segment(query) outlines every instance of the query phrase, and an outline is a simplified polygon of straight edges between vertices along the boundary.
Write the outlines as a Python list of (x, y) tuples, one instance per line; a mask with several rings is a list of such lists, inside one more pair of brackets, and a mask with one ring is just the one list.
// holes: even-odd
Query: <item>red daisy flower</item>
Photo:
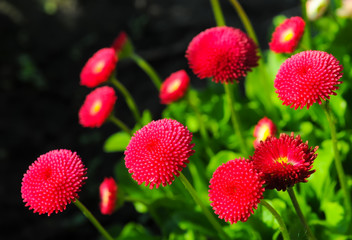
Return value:
[(287, 187), (291, 187), (298, 182), (307, 182), (307, 178), (316, 170), (311, 170), (313, 162), (317, 156), (316, 151), (318, 147), (313, 148), (308, 146), (308, 141), (303, 143), (299, 135), (296, 138), (292, 132), (290, 136), (283, 133), (278, 139), (274, 137), (269, 137), (263, 142), (261, 142), (255, 150), (254, 154), (251, 158), (253, 161), (254, 167), (259, 171), (263, 172), (264, 179), (266, 183), (266, 188), (271, 189), (283, 190), (285, 191)]
[(246, 76), (247, 71), (251, 71), (252, 68), (258, 65), (257, 47), (253, 40), (240, 30), (232, 27), (222, 26), (224, 27), (216, 27), (205, 30), (192, 39), (188, 47), (186, 54), (190, 67), (197, 76), (202, 79), (212, 77), (215, 82), (227, 83), (235, 80), (238, 82), (239, 78)]
[(240, 159), (231, 160), (217, 168), (210, 181), (209, 198), (212, 203), (210, 204), (213, 208), (215, 214), (219, 215), (219, 218), (231, 223), (231, 224), (236, 223), (239, 221), (245, 222), (253, 212), (253, 209), (257, 209), (257, 205), (263, 197), (264, 188), (262, 187), (265, 182), (261, 178), (261, 173), (256, 171), (253, 166), (253, 163), (243, 158), (238, 158)]
[(108, 178), (105, 178), (103, 182), (101, 184), (99, 188), (100, 192), (100, 201), (101, 199), (100, 206), (100, 210), (102, 214), (106, 215), (110, 215), (114, 212), (117, 198), (117, 195), (118, 187), (115, 181), (112, 177)]
[(108, 80), (115, 68), (118, 59), (113, 48), (103, 48), (96, 52), (87, 62), (83, 68), (80, 75), (80, 80), (81, 78), (80, 84), (84, 86), (91, 87), (95, 87)]
[(287, 19), (277, 27), (272, 35), (272, 39), (270, 43), (269, 44), (270, 49), (275, 52), (278, 53), (293, 53), (299, 43), (303, 35), (305, 27), (305, 23), (303, 19), (300, 17), (292, 17), (288, 19)]
[(80, 157), (76, 153), (69, 150), (62, 149), (60, 150), (54, 150), (40, 156), (29, 168), (23, 177), (21, 191), (23, 200), (29, 208), (34, 210), (34, 213), (45, 214), (49, 216), (54, 212), (56, 213), (61, 212), (66, 209), (66, 205), (78, 198), (78, 194), (77, 194), (87, 178), (86, 175), (86, 169), (83, 164)]
[(192, 138), (192, 133), (184, 126), (175, 120), (167, 119), (162, 119), (160, 120), (151, 122), (136, 132), (129, 142), (125, 152), (125, 166), (129, 169), (129, 173), (132, 173), (132, 178), (140, 184), (144, 182), (146, 187), (150, 182), (150, 190), (154, 187), (155, 184), (157, 189), (161, 183), (164, 186), (171, 184), (175, 177), (174, 175), (179, 176), (179, 172), (184, 168), (189, 161), (188, 159), (194, 152), (193, 148), (195, 144), (191, 144)]
[(113, 88), (108, 86), (104, 86), (96, 89), (86, 96), (86, 98), (79, 112), (79, 120), (80, 124), (84, 127), (100, 127), (110, 115), (114, 107), (117, 97)]
[(117, 37), (115, 39), (111, 47), (117, 52), (115, 53), (118, 53), (122, 50), (128, 39), (128, 37), (126, 33), (127, 32), (121, 31)]
[(283, 105), (290, 105), (296, 109), (301, 108), (301, 109), (306, 105), (308, 110), (314, 102), (322, 103), (321, 99), (325, 100), (330, 99), (330, 95), (337, 95), (334, 91), (339, 88), (337, 85), (343, 82), (338, 80), (342, 77), (342, 72), (343, 68), (335, 57), (325, 52), (308, 50), (294, 55), (287, 59), (281, 66), (277, 74), (274, 82), (274, 86), (277, 90), (278, 96), (283, 102)]
[(254, 142), (254, 147), (257, 147), (260, 142), (266, 140), (267, 137), (272, 136), (276, 134), (276, 127), (275, 125), (269, 118), (265, 117), (259, 121), (255, 127), (253, 136), (256, 138)]
[(178, 99), (182, 98), (187, 90), (189, 85), (190, 79), (188, 75), (185, 70), (180, 70), (174, 73), (173, 73), (162, 83), (159, 96), (162, 104), (168, 104), (178, 100)]

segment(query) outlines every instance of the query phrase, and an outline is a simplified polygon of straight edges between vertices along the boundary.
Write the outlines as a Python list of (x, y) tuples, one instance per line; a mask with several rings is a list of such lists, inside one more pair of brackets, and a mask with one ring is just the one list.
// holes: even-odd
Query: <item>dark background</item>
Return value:
[[(25, 207), (21, 197), (20, 189), (23, 175), (38, 156), (54, 149), (65, 148), (77, 151), (88, 169), (88, 179), (80, 194), (80, 199), (104, 225), (118, 224), (122, 225), (130, 221), (135, 221), (148, 226), (158, 235), (158, 231), (148, 216), (137, 214), (132, 206), (127, 204), (109, 217), (101, 215), (98, 208), (99, 199), (98, 186), (105, 176), (113, 176), (113, 167), (116, 162), (121, 160), (122, 154), (105, 154), (102, 149), (104, 141), (108, 136), (119, 130), (110, 122), (97, 129), (82, 128), (78, 123), (78, 111), (85, 97), (91, 90), (79, 85), (79, 76), (81, 69), (89, 57), (100, 48), (109, 46), (120, 31), (125, 30), (134, 44), (137, 53), (146, 59), (158, 72), (163, 79), (173, 72), (183, 68), (190, 72), (184, 54), (188, 44), (194, 36), (204, 29), (215, 25), (209, 1), (195, 0), (84, 0), (0, 0), (0, 164), (0, 196), (1, 202), (0, 239), (97, 239), (99, 234), (72, 203), (66, 211), (50, 216), (34, 214)], [(258, 36), (262, 50), (266, 48), (270, 36), (272, 17), (280, 13), (291, 16), (300, 14), (300, 1), (288, 0), (247, 0), (241, 2), (251, 19)], [(158, 94), (148, 77), (132, 61), (119, 61), (117, 68), (117, 77), (129, 90), (134, 97), (140, 109), (151, 109), (154, 119), (158, 119), (163, 108), (159, 103)], [(235, 11), (227, 1), (221, 2), (228, 25), (243, 29)], [(132, 127), (134, 122), (122, 98), (116, 104), (116, 116)], [(191, 84), (196, 87), (201, 87), (201, 81), (192, 76)]]

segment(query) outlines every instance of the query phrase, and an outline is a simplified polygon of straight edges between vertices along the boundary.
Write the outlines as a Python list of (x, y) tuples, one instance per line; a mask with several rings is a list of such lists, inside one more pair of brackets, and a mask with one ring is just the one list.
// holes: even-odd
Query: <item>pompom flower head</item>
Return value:
[(301, 39), (304, 32), (305, 27), (305, 23), (303, 19), (300, 17), (294, 17), (287, 19), (277, 27), (272, 35), (272, 39), (270, 43), (269, 44), (270, 49), (275, 52), (278, 53), (291, 53), (295, 50)]
[(132, 173), (132, 178), (140, 184), (144, 182), (146, 187), (148, 183), (151, 190), (154, 186), (158, 188), (161, 183), (163, 187), (171, 183), (175, 179), (175, 175), (179, 176), (180, 172), (189, 162), (188, 158), (194, 153), (192, 141), (192, 133), (184, 126), (175, 120), (167, 119), (162, 119), (160, 120), (151, 122), (136, 132), (129, 142), (125, 152), (125, 164), (128, 169), (129, 173)]
[(83, 164), (80, 157), (76, 153), (69, 150), (62, 149), (60, 150), (54, 150), (40, 156), (29, 168), (23, 177), (21, 191), (23, 200), (29, 208), (34, 210), (34, 213), (45, 214), (49, 216), (54, 212), (56, 213), (61, 212), (66, 209), (66, 205), (78, 198), (78, 193), (87, 178), (86, 176), (86, 169)]
[(314, 102), (322, 103), (322, 100), (330, 99), (330, 95), (337, 95), (334, 91), (339, 88), (337, 85), (343, 82), (338, 80), (342, 77), (342, 73), (343, 67), (340, 65), (338, 60), (332, 55), (322, 51), (314, 51), (310, 50), (308, 51), (301, 52), (292, 56), (281, 65), (274, 82), (275, 91), (278, 95), (279, 99), (283, 101), (283, 105), (290, 105), (296, 109), (307, 106), (307, 110)]
[(235, 223), (239, 221), (245, 222), (253, 213), (253, 209), (257, 209), (257, 205), (263, 197), (264, 188), (263, 187), (264, 182), (261, 178), (261, 173), (256, 171), (253, 166), (253, 163), (241, 157), (240, 159), (231, 160), (217, 168), (210, 181), (209, 198), (214, 211), (218, 215), (220, 219), (224, 219), (226, 222)]
[(118, 59), (113, 48), (103, 48), (96, 52), (87, 62), (83, 68), (80, 75), (80, 84), (91, 88), (95, 87), (107, 81), (115, 69), (116, 64)]
[(105, 178), (103, 182), (101, 184), (99, 188), (100, 194), (100, 210), (102, 214), (106, 215), (110, 215), (114, 212), (117, 199), (117, 195), (118, 187), (115, 181), (112, 177), (108, 178)]
[(212, 77), (215, 82), (227, 83), (229, 82), (238, 81), (242, 77), (246, 76), (247, 72), (258, 65), (257, 47), (253, 40), (248, 37), (245, 33), (238, 29), (230, 27), (225, 26), (221, 27), (214, 27), (206, 30), (197, 35), (190, 43), (186, 52), (186, 57), (188, 60), (190, 67), (197, 76), (202, 79)]
[(281, 134), (279, 138), (269, 137), (263, 142), (261, 142), (255, 150), (254, 154), (251, 158), (255, 168), (263, 173), (263, 179), (265, 180), (267, 189), (286, 190), (287, 187), (291, 187), (300, 182), (307, 182), (307, 178), (316, 170), (311, 170), (313, 162), (317, 156), (316, 151), (318, 147), (313, 148), (308, 146), (308, 142), (303, 143), (299, 135), (296, 138), (292, 132), (291, 136), (286, 134)]
[(259, 121), (255, 127), (253, 136), (256, 138), (254, 142), (254, 147), (257, 147), (260, 142), (266, 140), (267, 137), (272, 136), (276, 134), (276, 127), (275, 125), (269, 118), (265, 117)]
[(113, 88), (108, 86), (104, 86), (94, 90), (86, 96), (84, 103), (80, 109), (79, 114), (79, 120), (80, 124), (84, 127), (100, 127), (110, 115), (114, 107), (117, 97)]
[(190, 79), (188, 75), (185, 70), (180, 70), (178, 71), (173, 73), (162, 83), (159, 96), (162, 104), (169, 104), (183, 97), (187, 90), (189, 85)]

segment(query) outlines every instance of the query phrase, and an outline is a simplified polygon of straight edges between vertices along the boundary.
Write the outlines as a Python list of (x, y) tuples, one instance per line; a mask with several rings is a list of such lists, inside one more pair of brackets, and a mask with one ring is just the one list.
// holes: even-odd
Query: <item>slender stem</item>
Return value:
[(188, 91), (186, 94), (186, 98), (189, 105), (195, 113), (196, 116), (198, 120), (200, 133), (204, 142), (205, 149), (210, 158), (214, 156), (214, 152), (212, 150), (209, 146), (209, 137), (207, 132), (205, 126), (201, 113), (190, 97), (190, 95)]
[(135, 118), (138, 123), (141, 123), (141, 116), (140, 116), (138, 108), (133, 98), (129, 92), (120, 81), (118, 81), (114, 76), (110, 78), (111, 83), (121, 92), (124, 97), (127, 104), (133, 114)]
[(331, 110), (329, 106), (328, 102), (322, 104), (322, 106), (324, 110), (326, 116), (329, 123), (330, 130), (334, 155), (334, 160), (337, 173), (340, 185), (342, 189), (344, 196), (345, 206), (348, 220), (349, 219), (351, 219), (351, 202), (350, 193), (348, 187), (347, 182), (343, 168), (340, 155), (338, 148), (338, 142), (336, 132), (335, 119)]
[(290, 237), (286, 226), (283, 220), (277, 211), (268, 203), (264, 200), (261, 200), (261, 204), (268, 209), (275, 218), (277, 221), (284, 240), (290, 240)]
[[(259, 44), (259, 43), (256, 35), (252, 25), (246, 13), (243, 9), (239, 2), (236, 0), (230, 0), (231, 4), (233, 5), (237, 12), (245, 28), (247, 33), (248, 33), (249, 37), (251, 37), (258, 46)], [(260, 51), (259, 49), (258, 51)]]
[(247, 158), (248, 156), (248, 149), (244, 138), (242, 133), (240, 124), (239, 119), (237, 115), (237, 113), (234, 107), (234, 99), (233, 94), (230, 88), (230, 85), (226, 83), (225, 82), (224, 86), (227, 97), (227, 99), (230, 111), (231, 111), (231, 119), (235, 133), (236, 134), (239, 136), (241, 149), (242, 153), (246, 155)]
[(158, 90), (160, 90), (161, 84), (162, 82), (160, 78), (154, 69), (149, 65), (147, 61), (146, 61), (138, 55), (134, 53), (131, 57), (137, 64), (150, 78)]
[(120, 120), (112, 114), (111, 114), (108, 119), (111, 121), (120, 128), (131, 136), (132, 136), (132, 133), (130, 129)]
[(297, 214), (299, 217), (303, 226), (306, 231), (308, 238), (308, 239), (312, 240), (316, 240), (316, 239), (311, 230), (303, 214), (296, 197), (294, 191), (292, 187), (288, 187), (287, 190), (292, 202)]
[(220, 4), (218, 0), (210, 0), (212, 6), (213, 12), (217, 26), (224, 26), (226, 25), (224, 17), (222, 13), (222, 12)]
[(229, 239), (229, 238), (222, 228), (222, 227), (218, 222), (216, 219), (205, 206), (202, 202), (198, 195), (196, 191), (184, 175), (180, 171), (180, 176), (181, 181), (194, 200), (201, 208), (204, 214), (207, 218), (209, 221), (218, 232), (221, 237), (225, 239)]
[(96, 228), (102, 235), (105, 239), (110, 240), (114, 240), (114, 239), (105, 229), (100, 223), (92, 214), (78, 199), (75, 199), (74, 203), (81, 211), (87, 218)]
[(305, 22), (305, 31), (304, 38), (307, 44), (308, 51), (312, 49), (311, 34), (310, 27), (311, 29), (311, 23), (307, 16), (306, 5), (307, 0), (301, 0), (301, 2), (302, 16)]

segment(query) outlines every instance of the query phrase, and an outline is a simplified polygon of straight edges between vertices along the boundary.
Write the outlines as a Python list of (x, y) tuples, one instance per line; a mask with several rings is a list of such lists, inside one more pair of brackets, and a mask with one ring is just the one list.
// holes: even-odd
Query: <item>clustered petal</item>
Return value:
[(209, 198), (215, 214), (219, 215), (219, 218), (231, 223), (232, 224), (238, 221), (245, 222), (253, 212), (253, 209), (257, 209), (257, 205), (263, 197), (264, 190), (263, 185), (266, 182), (261, 179), (262, 174), (254, 169), (253, 163), (243, 158), (238, 158), (240, 159), (231, 160), (217, 168), (210, 181)]
[(339, 88), (337, 85), (343, 82), (338, 80), (342, 77), (342, 73), (343, 67), (340, 65), (338, 60), (332, 55), (322, 51), (317, 51), (309, 50), (294, 55), (287, 59), (281, 66), (277, 74), (274, 82), (274, 86), (277, 90), (278, 96), (283, 102), (283, 105), (290, 105), (296, 109), (307, 106), (307, 110), (314, 102), (322, 103), (321, 99), (324, 100), (330, 99), (330, 95), (337, 95), (334, 91)]
[(29, 208), (34, 210), (34, 213), (45, 214), (49, 216), (54, 212), (57, 213), (66, 209), (66, 205), (78, 198), (78, 193), (87, 178), (86, 175), (86, 169), (83, 164), (80, 157), (76, 153), (69, 150), (61, 149), (59, 150), (54, 150), (40, 156), (29, 168), (23, 177), (21, 191), (23, 200)]
[(121, 31), (115, 39), (111, 47), (114, 49), (116, 53), (118, 53), (122, 50), (128, 39), (128, 37), (126, 33), (127, 32)]
[(150, 183), (151, 190), (155, 184), (157, 189), (161, 183), (164, 186), (171, 184), (174, 179), (174, 175), (179, 176), (180, 172), (189, 162), (188, 158), (194, 153), (192, 141), (192, 133), (184, 126), (175, 120), (167, 119), (162, 119), (160, 120), (151, 122), (136, 132), (129, 142), (125, 152), (125, 164), (128, 169), (129, 173), (132, 173), (132, 178), (140, 184), (144, 182), (146, 186)]
[(259, 121), (255, 127), (253, 135), (254, 135), (255, 139), (254, 143), (254, 147), (257, 147), (261, 141), (267, 140), (266, 139), (267, 137), (272, 136), (276, 134), (276, 127), (274, 123), (269, 118), (265, 117)]
[(249, 38), (246, 34), (239, 29), (224, 26), (222, 27), (214, 27), (206, 30), (197, 35), (190, 43), (186, 52), (186, 57), (188, 60), (190, 67), (197, 76), (202, 79), (212, 77), (215, 82), (227, 83), (229, 82), (238, 81), (242, 77), (246, 76), (247, 72), (258, 65), (259, 56), (257, 54), (257, 47), (253, 40)]
[(180, 70), (178, 71), (173, 73), (162, 83), (159, 96), (162, 104), (169, 104), (183, 97), (187, 90), (190, 82), (190, 79), (188, 75), (185, 70)]
[(298, 17), (292, 17), (288, 19), (287, 19), (277, 27), (272, 35), (272, 39), (270, 43), (269, 42), (269, 46), (271, 50), (277, 53), (290, 53), (294, 52), (294, 51), (298, 45), (303, 35), (305, 27), (305, 23), (303, 19), (302, 18), (297, 16)]
[(259, 171), (263, 172), (263, 179), (265, 180), (267, 189), (275, 189), (285, 191), (287, 187), (293, 187), (295, 183), (303, 182), (307, 182), (307, 178), (316, 170), (311, 170), (313, 166), (312, 165), (317, 156), (316, 151), (318, 147), (313, 148), (308, 146), (308, 141), (303, 143), (299, 135), (295, 138), (293, 133), (289, 135), (282, 133), (279, 138), (271, 137), (267, 138), (263, 143), (262, 141), (255, 150), (254, 154), (251, 158), (255, 168)]
[(80, 75), (80, 84), (91, 88), (95, 87), (107, 81), (115, 69), (116, 64), (118, 59), (113, 48), (103, 48), (96, 52), (87, 62), (83, 68)]
[(99, 188), (100, 194), (100, 210), (102, 214), (106, 215), (110, 215), (114, 212), (116, 204), (118, 187), (115, 181), (112, 177), (110, 177), (104, 179)]
[(113, 88), (108, 86), (102, 86), (104, 87), (97, 88), (89, 94), (87, 95), (83, 105), (82, 106), (79, 111), (79, 120), (80, 124), (84, 127), (100, 127), (110, 115), (114, 107), (117, 97)]

